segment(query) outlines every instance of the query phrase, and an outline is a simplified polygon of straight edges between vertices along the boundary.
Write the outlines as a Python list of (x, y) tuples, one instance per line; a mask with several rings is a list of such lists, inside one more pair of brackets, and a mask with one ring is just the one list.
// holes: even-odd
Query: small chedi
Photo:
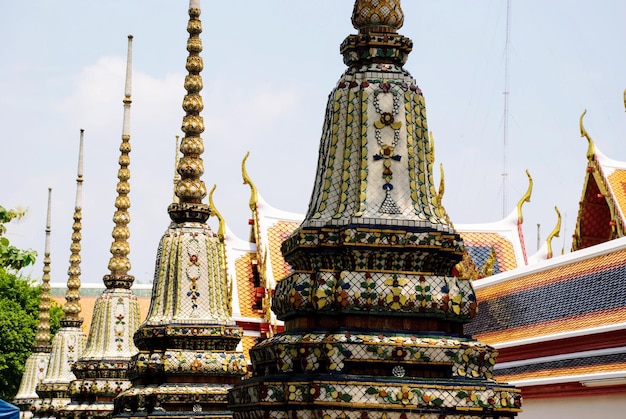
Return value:
[(320, 146), (317, 174), (305, 220), (281, 246), (285, 259), (293, 268), (292, 274), (278, 282), (271, 309), (285, 324), (285, 331), (257, 344), (250, 352), (254, 375), (230, 391), (229, 402), (235, 419), (270, 418), (384, 418), (465, 419), (514, 417), (521, 408), (521, 394), (516, 388), (495, 382), (492, 377), (497, 351), (463, 334), (463, 327), (476, 313), (477, 304), (471, 280), (452, 274), (464, 251), (463, 242), (450, 223), (433, 183), (433, 145), (428, 133), (424, 97), (416, 82), (403, 67), (414, 43), (397, 32), (405, 20), (399, 0), (356, 0), (351, 21), (359, 34), (349, 36), (340, 47), (347, 68), (329, 98)]
[(86, 337), (81, 327), (84, 319), (80, 317), (81, 255), (80, 257), (82, 234), (82, 202), (84, 130), (80, 129), (80, 140), (78, 166), (76, 184), (76, 193), (72, 239), (70, 251), (67, 285), (66, 302), (63, 308), (64, 315), (60, 321), (60, 327), (53, 339), (49, 362), (45, 377), (36, 387), (36, 391), (39, 397), (31, 407), (34, 417), (39, 418), (53, 417), (70, 402), (69, 387), (71, 382), (76, 378), (71, 370), (71, 366), (81, 355), (86, 343)]
[(119, 393), (131, 387), (126, 372), (131, 358), (137, 351), (132, 338), (140, 323), (139, 304), (131, 289), (135, 278), (128, 273), (131, 267), (128, 256), (130, 252), (129, 238), (130, 208), (130, 125), (132, 36), (129, 36), (123, 119), (122, 139), (120, 150), (117, 190), (113, 220), (115, 224), (112, 234), (114, 240), (111, 246), (111, 256), (108, 267), (111, 273), (104, 276), (103, 281), (106, 288), (96, 300), (91, 325), (84, 352), (71, 368), (76, 378), (70, 383), (69, 392), (72, 401), (59, 412), (61, 417), (68, 418), (88, 417), (93, 418), (103, 418), (112, 413), (114, 405), (113, 400)]
[(32, 415), (30, 408), (39, 398), (36, 392), (37, 385), (45, 378), (50, 358), (50, 353), (52, 348), (50, 342), (50, 288), (51, 271), (50, 246), (51, 222), (51, 197), (52, 189), (48, 188), (47, 218), (45, 232), (45, 245), (43, 265), (43, 270), (37, 330), (32, 353), (26, 361), (24, 371), (18, 392), (14, 398), (13, 403), (20, 408), (22, 419), (29, 419)]
[(229, 288), (225, 270), (223, 241), (205, 224), (212, 212), (210, 206), (201, 202), (206, 196), (206, 187), (200, 176), (204, 173), (204, 163), (200, 156), (205, 151), (201, 134), (204, 130), (204, 122), (200, 113), (203, 109), (203, 101), (200, 94), (203, 84), (200, 73), (203, 68), (200, 13), (200, 0), (191, 0), (189, 5), (187, 74), (184, 85), (187, 93), (183, 101), (183, 108), (186, 113), (181, 127), (185, 135), (181, 142), (177, 171), (180, 176), (175, 185), (175, 199), (168, 209), (172, 222), (160, 241), (157, 256), (151, 303), (146, 319), (139, 327), (133, 338), (139, 352), (131, 360), (128, 372), (133, 387), (115, 398), (115, 415), (119, 417), (218, 418), (231, 418), (231, 413), (227, 408), (227, 391), (245, 375), (246, 361), (243, 353), (235, 351), (241, 339), (242, 331), (231, 317)]

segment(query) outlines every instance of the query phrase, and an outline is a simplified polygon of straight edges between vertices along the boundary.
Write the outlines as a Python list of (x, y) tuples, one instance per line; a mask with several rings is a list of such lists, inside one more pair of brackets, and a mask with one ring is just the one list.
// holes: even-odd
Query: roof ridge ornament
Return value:
[(557, 206), (554, 207), (554, 208), (557, 215), (557, 222), (554, 228), (550, 234), (548, 236), (546, 240), (547, 246), (547, 259), (551, 259), (553, 257), (552, 242), (553, 238), (558, 237), (560, 232), (561, 226), (561, 216), (560, 211), (559, 211)]
[(246, 164), (247, 160), (250, 155), (249, 150), (242, 161), (242, 172), (243, 184), (249, 185), (251, 190), (251, 194), (249, 202), (249, 206), (252, 211), (255, 212), (259, 201), (258, 191), (255, 184), (250, 177), (247, 171)]
[(523, 219), (522, 208), (524, 203), (530, 203), (532, 194), (533, 184), (533, 180), (528, 170), (525, 171), (528, 178), (528, 186), (527, 190), (520, 200), (517, 205), (518, 224), (523, 224)]
[(581, 137), (583, 137), (587, 139), (588, 143), (588, 149), (586, 155), (588, 159), (592, 159), (594, 157), (595, 153), (595, 143), (586, 130), (583, 123), (583, 120), (587, 112), (586, 108), (581, 115), (579, 120), (579, 124)]

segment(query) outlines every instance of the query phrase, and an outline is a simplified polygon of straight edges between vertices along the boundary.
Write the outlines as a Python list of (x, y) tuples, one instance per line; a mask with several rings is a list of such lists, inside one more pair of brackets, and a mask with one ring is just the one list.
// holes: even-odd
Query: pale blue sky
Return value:
[[(53, 186), (52, 279), (64, 283), (68, 264), (79, 128), (85, 128), (85, 172), (83, 218), (83, 282), (99, 282), (107, 272), (122, 120), (122, 104), (127, 35), (134, 34), (133, 99), (131, 122), (131, 261), (136, 279), (144, 283), (152, 280), (157, 243), (168, 224), (167, 206), (171, 201), (174, 143), (183, 115), (182, 107), (187, 13), (187, 0), (27, 1), (0, 0), (0, 113), (2, 170), (6, 180), (0, 184), (0, 204), (6, 207), (28, 207), (29, 215), (19, 225), (11, 226), (8, 237), (18, 246), (34, 248), (43, 256), (46, 192)], [(249, 189), (241, 182), (240, 163), (249, 149), (248, 172), (269, 204), (288, 211), (305, 212), (312, 186), (326, 98), (345, 68), (337, 48), (347, 35), (355, 32), (350, 23), (353, 0), (233, 0), (218, 2), (203, 0), (205, 132), (205, 182), (209, 188), (217, 182), (215, 201), (233, 231), (244, 239), (247, 235)], [(564, 231), (554, 245), (569, 249), (585, 170), (586, 141), (579, 136), (578, 117), (587, 108), (586, 127), (601, 151), (617, 160), (626, 160), (623, 90), (626, 86), (626, 4), (623, 0), (567, 1), (512, 0), (510, 59), (507, 213), (512, 210), (528, 186), (524, 170), (531, 171), (535, 184), (532, 202), (524, 206), (526, 244), (531, 255), (536, 249), (536, 224), (541, 223), (544, 238), (557, 222), (553, 209), (556, 204), (564, 216)], [(496, 221), (502, 218), (504, 49), (507, 0), (404, 0), (405, 25), (400, 32), (413, 39), (415, 47), (406, 66), (425, 93), (430, 131), (435, 135), (437, 164), (443, 162), (446, 173), (445, 205), (454, 223), (461, 224)], [(41, 256), (32, 273), (41, 276)]]

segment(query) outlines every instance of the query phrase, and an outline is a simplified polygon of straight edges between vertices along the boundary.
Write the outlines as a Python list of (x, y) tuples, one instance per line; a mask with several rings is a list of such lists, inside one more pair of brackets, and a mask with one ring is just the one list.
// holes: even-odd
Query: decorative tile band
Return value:
[(454, 277), (389, 273), (349, 272), (345, 271), (338, 274), (333, 272), (295, 273), (278, 283), (272, 307), (278, 318), (284, 320), (296, 314), (308, 312), (329, 313), (368, 313), (374, 315), (407, 315), (444, 318), (456, 321), (467, 321), (476, 314), (477, 303), (471, 282)]
[[(296, 376), (291, 382), (267, 380), (262, 383), (240, 386), (230, 392), (229, 401), (234, 407), (235, 412), (242, 411), (248, 406), (270, 403), (277, 408), (307, 408), (312, 410), (330, 408), (364, 409), (377, 411), (390, 410), (410, 412), (416, 409), (440, 409), (449, 409), (452, 414), (463, 412), (490, 412), (491, 414), (520, 412), (522, 399), (520, 391), (512, 387), (491, 383), (480, 385), (456, 382), (452, 384), (425, 382), (406, 382), (383, 383), (379, 381), (349, 381), (318, 379), (310, 381), (299, 381)], [(235, 418), (246, 418), (235, 413)]]
[(268, 374), (294, 372), (321, 373), (349, 373), (347, 365), (353, 363), (387, 366), (391, 376), (404, 376), (406, 368), (419, 365), (428, 366), (447, 366), (445, 375), (449, 378), (472, 379), (491, 379), (498, 352), (492, 348), (479, 342), (470, 340), (383, 333), (337, 333), (311, 332), (303, 335), (282, 333), (260, 343), (250, 351), (254, 376), (267, 376)]

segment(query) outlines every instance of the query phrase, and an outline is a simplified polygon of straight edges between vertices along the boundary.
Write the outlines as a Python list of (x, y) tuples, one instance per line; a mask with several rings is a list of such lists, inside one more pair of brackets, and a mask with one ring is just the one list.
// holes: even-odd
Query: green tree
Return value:
[[(6, 231), (6, 224), (15, 218), (19, 218), (24, 214), (0, 206), (0, 399), (12, 400), (18, 390), (22, 375), (25, 362), (31, 352), (36, 330), (41, 292), (41, 287), (36, 285), (30, 278), (24, 277), (19, 273), (20, 269), (35, 262), (36, 253), (31, 250), (22, 250), (10, 245), (9, 240), (2, 236)], [(51, 333), (58, 331), (62, 311), (61, 307), (53, 304), (50, 311), (51, 321)]]
[(26, 213), (23, 211), (7, 210), (2, 206), (0, 206), (0, 267), (8, 268), (17, 271), (29, 265), (34, 263), (37, 255), (35, 251), (31, 250), (23, 250), (11, 245), (9, 241), (6, 237), (3, 237), (6, 230), (5, 224), (9, 223), (11, 220), (21, 218)]

